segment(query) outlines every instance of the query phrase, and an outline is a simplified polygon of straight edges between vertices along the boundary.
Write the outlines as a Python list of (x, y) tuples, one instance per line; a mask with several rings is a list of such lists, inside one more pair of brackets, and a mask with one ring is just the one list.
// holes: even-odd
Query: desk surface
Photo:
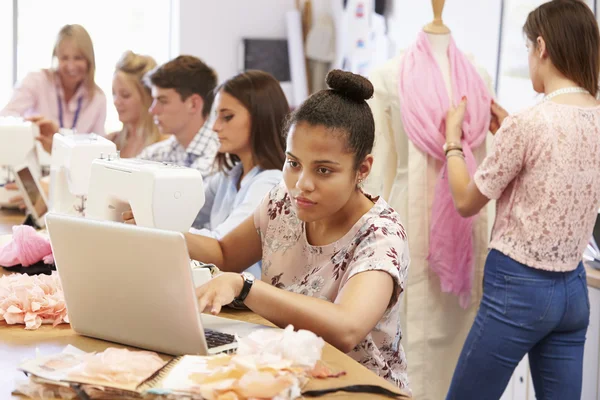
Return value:
[[(23, 373), (17, 370), (17, 366), (26, 359), (35, 358), (37, 352), (44, 355), (56, 353), (62, 351), (64, 347), (70, 344), (85, 351), (102, 351), (108, 347), (126, 347), (120, 345), (78, 335), (66, 324), (60, 325), (56, 327), (44, 326), (35, 331), (25, 331), (22, 325), (8, 326), (4, 323), (0, 323), (0, 399), (17, 399), (21, 397), (11, 395), (17, 380), (24, 377)], [(320, 389), (358, 384), (371, 384), (383, 386), (391, 390), (398, 391), (396, 387), (374, 374), (332, 346), (326, 344), (323, 354), (322, 359), (330, 366), (336, 370), (342, 370), (346, 372), (346, 376), (324, 380), (312, 380), (306, 389)], [(269, 324), (263, 318), (251, 312), (231, 310), (220, 314), (224, 317), (260, 324)], [(365, 395), (338, 394), (324, 397), (364, 398)], [(378, 395), (371, 398), (383, 398)]]
[(17, 224), (21, 224), (25, 219), (24, 213), (18, 210), (0, 209), (0, 235), (8, 234), (12, 234), (12, 226)]
[[(17, 370), (17, 366), (26, 359), (35, 358), (38, 351), (42, 355), (56, 353), (62, 351), (69, 344), (86, 351), (102, 351), (108, 347), (125, 347), (120, 345), (78, 335), (65, 323), (54, 328), (45, 325), (34, 331), (24, 330), (24, 325), (16, 325), (10, 326), (0, 321), (0, 399), (21, 398), (11, 394), (17, 380), (24, 377), (23, 373)], [(346, 372), (346, 376), (327, 380), (311, 380), (307, 389), (320, 389), (358, 384), (368, 384), (379, 385), (398, 392), (396, 387), (379, 377), (332, 346), (327, 344), (324, 349), (322, 359), (332, 368)], [(230, 310), (220, 314), (220, 316), (263, 325), (271, 325), (268, 321), (254, 313), (247, 311)], [(23, 222), (23, 215), (19, 213), (0, 210), (0, 234), (11, 233), (12, 225)], [(365, 398), (366, 395), (352, 395), (344, 393), (335, 395), (323, 396), (334, 398)], [(369, 396), (369, 398), (384, 398), (380, 396)], [(0, 267), (0, 275), (5, 273)]]
[(595, 288), (600, 289), (600, 270), (598, 270), (594, 268), (587, 265), (585, 265), (586, 269), (587, 278), (588, 286)]

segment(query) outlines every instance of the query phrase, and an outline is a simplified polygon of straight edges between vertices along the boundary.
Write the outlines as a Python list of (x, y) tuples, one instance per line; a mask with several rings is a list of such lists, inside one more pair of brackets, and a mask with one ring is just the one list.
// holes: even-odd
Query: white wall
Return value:
[[(174, 7), (173, 19), (175, 28), (173, 35), (173, 56), (180, 54), (190, 54), (200, 57), (218, 72), (220, 81), (224, 80), (238, 72), (238, 47), (242, 37), (269, 38), (286, 38), (285, 12), (295, 8), (295, 0), (172, 0)], [(498, 47), (500, 11), (501, 0), (446, 0), (443, 16), (445, 22), (452, 31), (458, 47), (465, 52), (474, 54), (477, 61), (495, 78)], [(431, 1), (426, 0), (388, 0), (387, 14), (390, 38), (396, 43), (397, 49), (404, 49), (414, 42), (418, 31), (432, 19)], [(313, 19), (319, 14), (325, 12), (333, 12), (334, 16), (339, 11), (343, 0), (312, 0), (313, 12)]]
[[(238, 67), (238, 55), (239, 45), (243, 37), (264, 38), (286, 38), (285, 12), (295, 9), (295, 0), (173, 0), (174, 6), (173, 19), (176, 27), (173, 33), (173, 55), (182, 54), (191, 54), (200, 58), (217, 71), (221, 82), (239, 72)], [(330, 0), (313, 0), (313, 14), (329, 11), (330, 7)]]
[[(498, 49), (501, 0), (446, 0), (442, 16), (445, 23), (451, 30), (457, 45), (463, 52), (473, 54), (479, 64), (483, 66), (491, 76), (495, 79)], [(387, 3), (389, 8), (388, 19), (389, 36), (395, 43), (398, 50), (404, 49), (414, 43), (417, 33), (434, 18), (430, 0), (391, 0)]]
[(179, 0), (179, 49), (176, 53), (196, 55), (217, 71), (220, 82), (238, 73), (238, 50), (242, 37), (269, 38), (285, 38), (285, 12), (296, 7), (293, 0)]

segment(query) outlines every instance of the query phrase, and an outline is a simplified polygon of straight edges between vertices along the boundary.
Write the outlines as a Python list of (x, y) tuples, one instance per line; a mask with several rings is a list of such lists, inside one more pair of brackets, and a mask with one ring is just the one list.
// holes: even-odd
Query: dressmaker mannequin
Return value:
[[(400, 106), (402, 101), (398, 93), (400, 65), (403, 57), (403, 53), (373, 71), (370, 77), (375, 89), (374, 98), (369, 102), (375, 118), (376, 134), (373, 170), (366, 184), (366, 191), (383, 197), (400, 215), (408, 233), (411, 262), (402, 311), (403, 341), (407, 356), (409, 379), (414, 398), (422, 400), (437, 400), (445, 398), (457, 360), (476, 313), (482, 295), (481, 286), (488, 241), (488, 228), (487, 210), (483, 208), (473, 224), (474, 272), (471, 301), (468, 309), (462, 309), (455, 295), (441, 293), (439, 277), (429, 269), (428, 261), (431, 208), (435, 188), (442, 165), (441, 161), (422, 152), (409, 140), (403, 126)], [(452, 99), (452, 84), (447, 50), (451, 39), (450, 31), (444, 24), (441, 17), (444, 0), (432, 0), (434, 20), (423, 28), (430, 42), (434, 57), (441, 70), (448, 94)], [(477, 163), (481, 163), (486, 153), (485, 143), (473, 150)], [(485, 71), (476, 69), (483, 78), (491, 92), (491, 79)]]
[(450, 29), (443, 23), (442, 16), (443, 9), (445, 4), (445, 0), (432, 0), (432, 6), (434, 18), (433, 21), (426, 25), (423, 29), (426, 33), (433, 34), (444, 34), (446, 35), (451, 33)]

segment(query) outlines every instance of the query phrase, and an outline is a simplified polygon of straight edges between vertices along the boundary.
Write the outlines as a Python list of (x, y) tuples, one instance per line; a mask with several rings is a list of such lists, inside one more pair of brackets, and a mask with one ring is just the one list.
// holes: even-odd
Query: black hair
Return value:
[(371, 153), (374, 141), (375, 127), (372, 111), (366, 101), (372, 97), (374, 91), (373, 86), (368, 79), (350, 72), (339, 70), (332, 70), (327, 74), (326, 81), (329, 89), (319, 91), (311, 96), (305, 101), (287, 119), (285, 132), (289, 131), (291, 126), (303, 122), (315, 126), (320, 125), (345, 135), (348, 152), (355, 154), (355, 170), (369, 153)]
[(179, 95), (183, 102), (193, 94), (198, 94), (203, 100), (203, 105), (202, 114), (206, 119), (209, 115), (214, 99), (214, 90), (217, 85), (217, 75), (214, 70), (197, 57), (188, 55), (181, 55), (156, 68), (148, 73), (145, 79), (150, 81), (150, 84), (164, 89), (174, 89)]
[[(289, 105), (280, 84), (273, 76), (266, 72), (255, 70), (248, 70), (229, 79), (217, 88), (216, 92), (222, 91), (229, 94), (240, 102), (250, 114), (251, 124), (250, 140), (254, 162), (264, 170), (273, 169), (282, 170), (285, 159), (285, 136), (283, 132), (283, 125), (286, 117), (289, 112)], [(218, 153), (215, 159), (218, 171), (230, 171), (236, 163), (240, 161), (236, 155), (230, 154)]]

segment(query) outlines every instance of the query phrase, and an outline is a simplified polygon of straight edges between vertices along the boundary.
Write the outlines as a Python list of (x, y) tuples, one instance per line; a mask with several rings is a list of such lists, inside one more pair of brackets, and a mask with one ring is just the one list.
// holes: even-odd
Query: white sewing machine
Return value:
[(92, 160), (116, 153), (116, 146), (112, 141), (92, 133), (93, 134), (76, 134), (68, 136), (60, 134), (55, 134), (53, 140), (50, 169), (50, 209), (57, 212), (81, 215), (85, 208), (85, 200), (89, 186)]
[[(13, 180), (12, 174), (14, 169), (24, 166), (28, 166), (35, 179), (39, 179), (41, 174), (40, 167), (35, 149), (35, 139), (39, 134), (39, 129), (37, 125), (31, 122), (26, 122), (22, 118), (12, 117), (0, 117), (0, 185)], [(11, 206), (9, 199), (18, 195), (13, 191), (9, 191), (2, 187), (0, 189), (0, 206)]]
[(156, 228), (184, 232), (188, 231), (205, 201), (202, 177), (198, 170), (164, 163), (135, 159), (110, 158), (93, 160), (87, 202), (86, 217), (96, 219), (122, 221), (122, 212), (132, 209), (137, 226)]

